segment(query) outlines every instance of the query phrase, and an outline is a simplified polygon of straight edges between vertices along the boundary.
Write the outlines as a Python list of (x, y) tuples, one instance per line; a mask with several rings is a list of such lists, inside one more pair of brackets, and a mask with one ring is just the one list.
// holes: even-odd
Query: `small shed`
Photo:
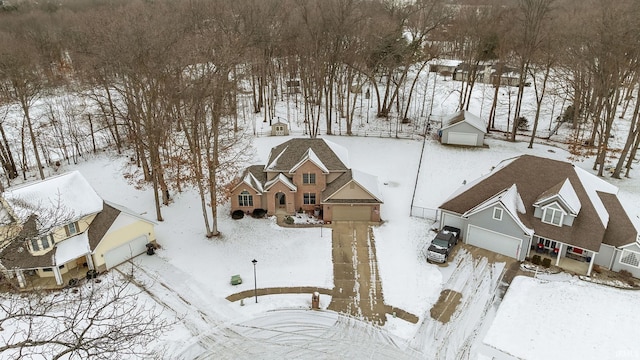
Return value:
[(483, 146), (486, 133), (486, 125), (483, 120), (467, 111), (462, 110), (443, 120), (442, 127), (438, 132), (442, 144), (473, 146)]
[(279, 119), (278, 122), (273, 123), (271, 126), (271, 135), (274, 136), (285, 136), (289, 135), (289, 131), (288, 124), (280, 121)]

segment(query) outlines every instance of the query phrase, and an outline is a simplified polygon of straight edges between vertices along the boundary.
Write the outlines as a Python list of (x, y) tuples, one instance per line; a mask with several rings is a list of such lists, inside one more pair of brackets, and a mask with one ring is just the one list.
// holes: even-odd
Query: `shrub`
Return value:
[(534, 255), (531, 260), (532, 263), (536, 265), (540, 265), (541, 259), (542, 258), (538, 255)]
[(290, 225), (294, 224), (294, 219), (290, 216), (286, 216), (284, 219), (284, 221), (285, 223)]
[(242, 219), (244, 216), (244, 212), (241, 210), (236, 210), (232, 212), (232, 219)]
[(549, 258), (544, 258), (542, 261), (542, 266), (546, 268), (549, 268), (551, 265), (551, 259)]
[(620, 270), (619, 273), (622, 278), (627, 279), (628, 279), (632, 277), (632, 275), (629, 271), (625, 270)]
[(253, 218), (263, 218), (265, 217), (267, 212), (266, 210), (258, 208), (253, 210), (252, 215)]
[(517, 129), (521, 131), (526, 131), (529, 129), (529, 125), (528, 120), (524, 117), (520, 117), (516, 120), (518, 121), (517, 125)]
[(594, 265), (592, 271), (593, 269), (593, 272), (597, 274), (601, 274), (602, 270), (599, 265)]

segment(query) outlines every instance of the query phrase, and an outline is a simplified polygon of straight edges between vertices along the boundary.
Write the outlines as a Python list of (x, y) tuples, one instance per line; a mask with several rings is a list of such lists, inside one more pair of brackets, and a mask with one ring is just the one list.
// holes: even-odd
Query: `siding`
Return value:
[(104, 269), (105, 265), (104, 254), (110, 250), (124, 244), (133, 239), (143, 235), (148, 237), (149, 243), (156, 240), (153, 224), (136, 218), (124, 213), (120, 213), (103, 238), (93, 252), (93, 256), (94, 264), (97, 269)]
[[(530, 236), (526, 234), (507, 212), (508, 211), (501, 206), (497, 205), (484, 210), (469, 217), (469, 224), (480, 227), (523, 240), (523, 244), (521, 253), (525, 253), (528, 252), (529, 247), (524, 247), (530, 244)], [(493, 211), (494, 207), (499, 207), (503, 209), (502, 220), (497, 220), (493, 219)]]
[(449, 143), (449, 132), (473, 133), (478, 135), (476, 146), (482, 146), (484, 143), (484, 133), (466, 122), (462, 121), (448, 128), (442, 130), (442, 140), (441, 138), (442, 143)]

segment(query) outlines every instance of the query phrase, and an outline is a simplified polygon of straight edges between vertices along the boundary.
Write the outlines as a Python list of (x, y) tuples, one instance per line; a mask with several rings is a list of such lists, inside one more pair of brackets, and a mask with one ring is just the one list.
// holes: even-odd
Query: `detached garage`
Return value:
[(458, 145), (465, 146), (483, 146), (486, 132), (486, 124), (478, 117), (466, 111), (459, 111), (443, 121), (443, 126), (438, 132), (442, 144)]

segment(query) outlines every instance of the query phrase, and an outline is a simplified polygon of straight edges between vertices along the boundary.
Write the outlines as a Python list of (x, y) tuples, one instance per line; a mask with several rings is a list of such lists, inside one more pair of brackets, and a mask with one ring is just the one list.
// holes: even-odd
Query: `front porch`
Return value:
[(580, 248), (560, 242), (536, 236), (529, 252), (529, 259), (536, 255), (541, 258), (541, 263), (545, 259), (549, 259), (551, 265), (576, 274), (589, 276), (593, 267), (593, 262), (596, 254), (595, 252)]
[(563, 270), (580, 275), (584, 275), (588, 273), (589, 267), (589, 262), (581, 260), (577, 260), (566, 257), (560, 257), (559, 262), (556, 256), (551, 255), (548, 253), (536, 253), (534, 250), (529, 256), (538, 255), (541, 257), (541, 261), (544, 261), (544, 259), (549, 259), (552, 266), (555, 266)]
[(25, 271), (23, 274), (25, 287), (20, 287), (16, 278), (11, 279), (16, 288), (22, 291), (54, 290), (63, 288), (69, 285), (70, 279), (75, 279), (82, 280), (86, 278), (88, 267), (81, 266), (77, 266), (70, 269), (66, 272), (61, 274), (62, 280), (62, 284), (58, 285), (55, 276), (46, 277), (42, 277), (37, 274), (38, 273)]

